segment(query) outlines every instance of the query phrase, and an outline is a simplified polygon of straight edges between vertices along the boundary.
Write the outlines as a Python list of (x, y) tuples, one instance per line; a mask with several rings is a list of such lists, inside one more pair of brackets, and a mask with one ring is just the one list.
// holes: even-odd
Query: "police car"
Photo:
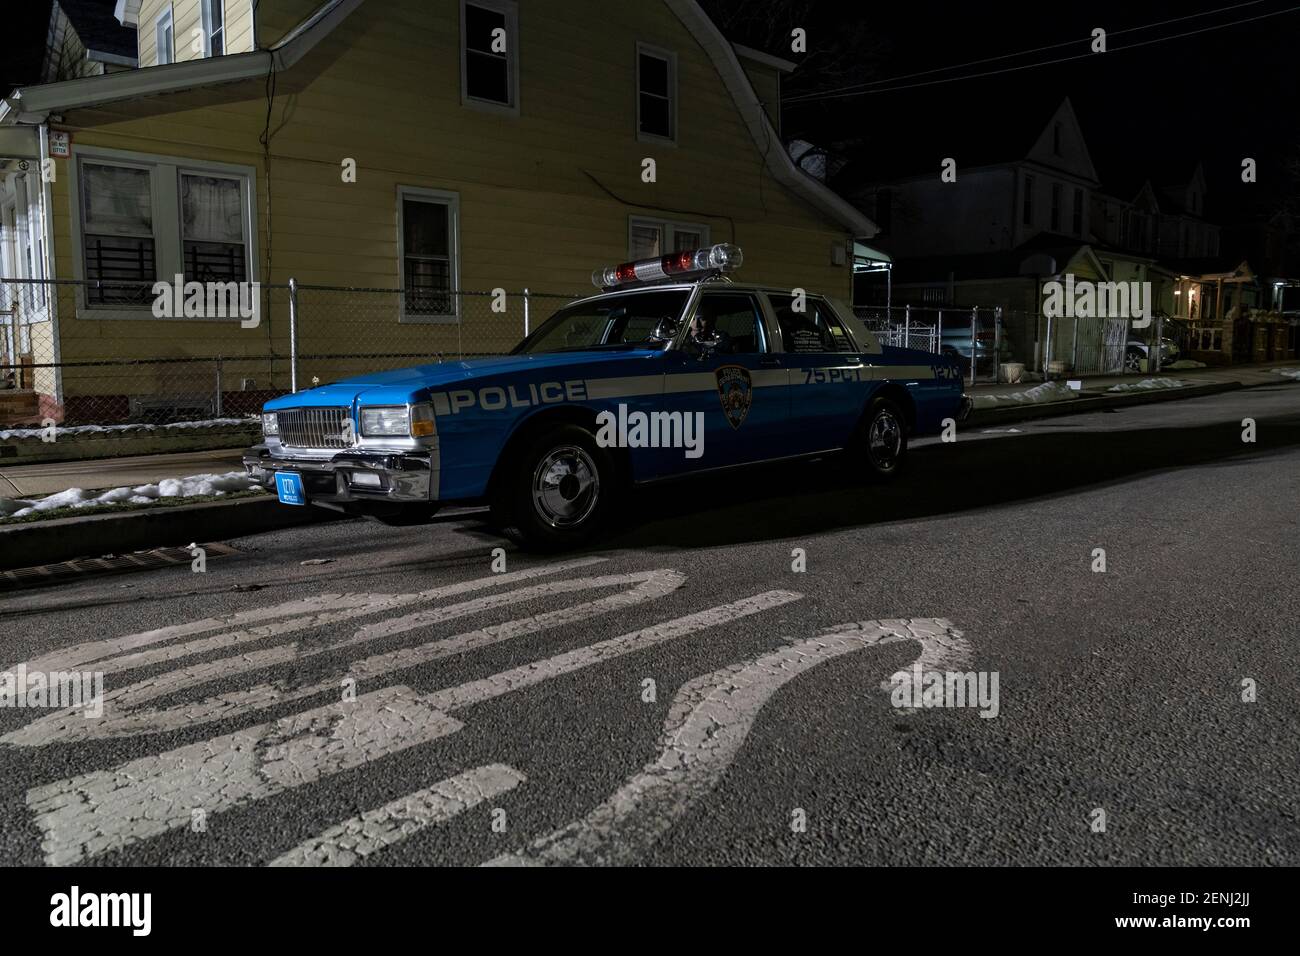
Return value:
[(909, 436), (938, 432), (946, 419), (963, 419), (970, 409), (957, 363), (933, 353), (882, 346), (850, 310), (832, 299), (800, 290), (737, 284), (729, 276), (743, 261), (740, 248), (723, 244), (596, 271), (592, 279), (601, 292), (561, 308), (505, 357), (443, 362), (353, 378), (271, 400), (263, 409), (264, 441), (244, 456), (246, 469), (286, 505), (321, 505), (394, 523), (426, 521), (443, 503), (488, 502), (495, 522), (530, 546), (544, 549), (572, 546), (592, 537), (628, 486), (773, 460), (847, 452), (852, 467), (869, 478), (891, 479), (903, 465)]

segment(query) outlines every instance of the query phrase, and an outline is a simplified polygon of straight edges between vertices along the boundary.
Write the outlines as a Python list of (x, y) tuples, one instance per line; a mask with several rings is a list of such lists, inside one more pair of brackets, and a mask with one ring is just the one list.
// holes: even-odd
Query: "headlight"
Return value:
[(278, 427), (277, 417), (275, 413), (262, 413), (262, 425), (264, 437), (273, 436), (278, 436), (279, 432)]
[(391, 436), (410, 436), (410, 420), (407, 406), (394, 406), (392, 407), (362, 407), (361, 412), (362, 435), (370, 437)]

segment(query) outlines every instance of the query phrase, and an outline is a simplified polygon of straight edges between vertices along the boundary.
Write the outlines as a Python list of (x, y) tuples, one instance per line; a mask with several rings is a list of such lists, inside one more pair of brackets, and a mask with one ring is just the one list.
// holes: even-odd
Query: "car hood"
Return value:
[[(488, 380), (519, 374), (569, 374), (576, 370), (585, 376), (602, 369), (650, 360), (662, 356), (662, 351), (647, 349), (623, 350), (601, 350), (513, 355), (475, 359), (446, 361), (381, 372), (371, 372), (272, 400), (264, 407), (270, 411), (294, 407), (350, 405), (363, 397), (367, 404), (401, 404), (424, 400), (428, 392), (480, 380)], [(625, 370), (602, 374), (628, 374)]]

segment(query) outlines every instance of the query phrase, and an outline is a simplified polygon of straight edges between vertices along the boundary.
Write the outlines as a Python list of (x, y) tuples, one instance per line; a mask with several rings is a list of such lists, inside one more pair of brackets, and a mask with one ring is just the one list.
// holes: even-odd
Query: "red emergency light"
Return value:
[(739, 247), (725, 242), (703, 249), (676, 252), (666, 256), (623, 263), (617, 266), (595, 270), (592, 275), (593, 284), (600, 289), (609, 289), (632, 283), (645, 283), (674, 278), (687, 278), (733, 271), (743, 263), (743, 254)]

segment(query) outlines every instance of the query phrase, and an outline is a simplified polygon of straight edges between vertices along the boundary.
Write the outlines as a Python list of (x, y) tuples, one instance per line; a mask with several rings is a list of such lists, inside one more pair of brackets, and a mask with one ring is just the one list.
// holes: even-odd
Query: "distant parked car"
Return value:
[(996, 350), (1002, 363), (1009, 362), (1013, 356), (1005, 331), (999, 342), (993, 320), (982, 318), (978, 321), (973, 348), (969, 317), (963, 322), (959, 318), (949, 321), (946, 316), (940, 337), (939, 350), (942, 355), (957, 362), (965, 372), (969, 373), (971, 357), (974, 352), (978, 370), (982, 368), (991, 372), (991, 362)]
[[(1140, 372), (1148, 359), (1151, 345), (1131, 333), (1126, 345), (1125, 363), (1125, 370), (1131, 372)], [(1159, 356), (1160, 366), (1164, 367), (1178, 360), (1180, 353), (1179, 347), (1175, 341), (1167, 337), (1162, 337)]]

